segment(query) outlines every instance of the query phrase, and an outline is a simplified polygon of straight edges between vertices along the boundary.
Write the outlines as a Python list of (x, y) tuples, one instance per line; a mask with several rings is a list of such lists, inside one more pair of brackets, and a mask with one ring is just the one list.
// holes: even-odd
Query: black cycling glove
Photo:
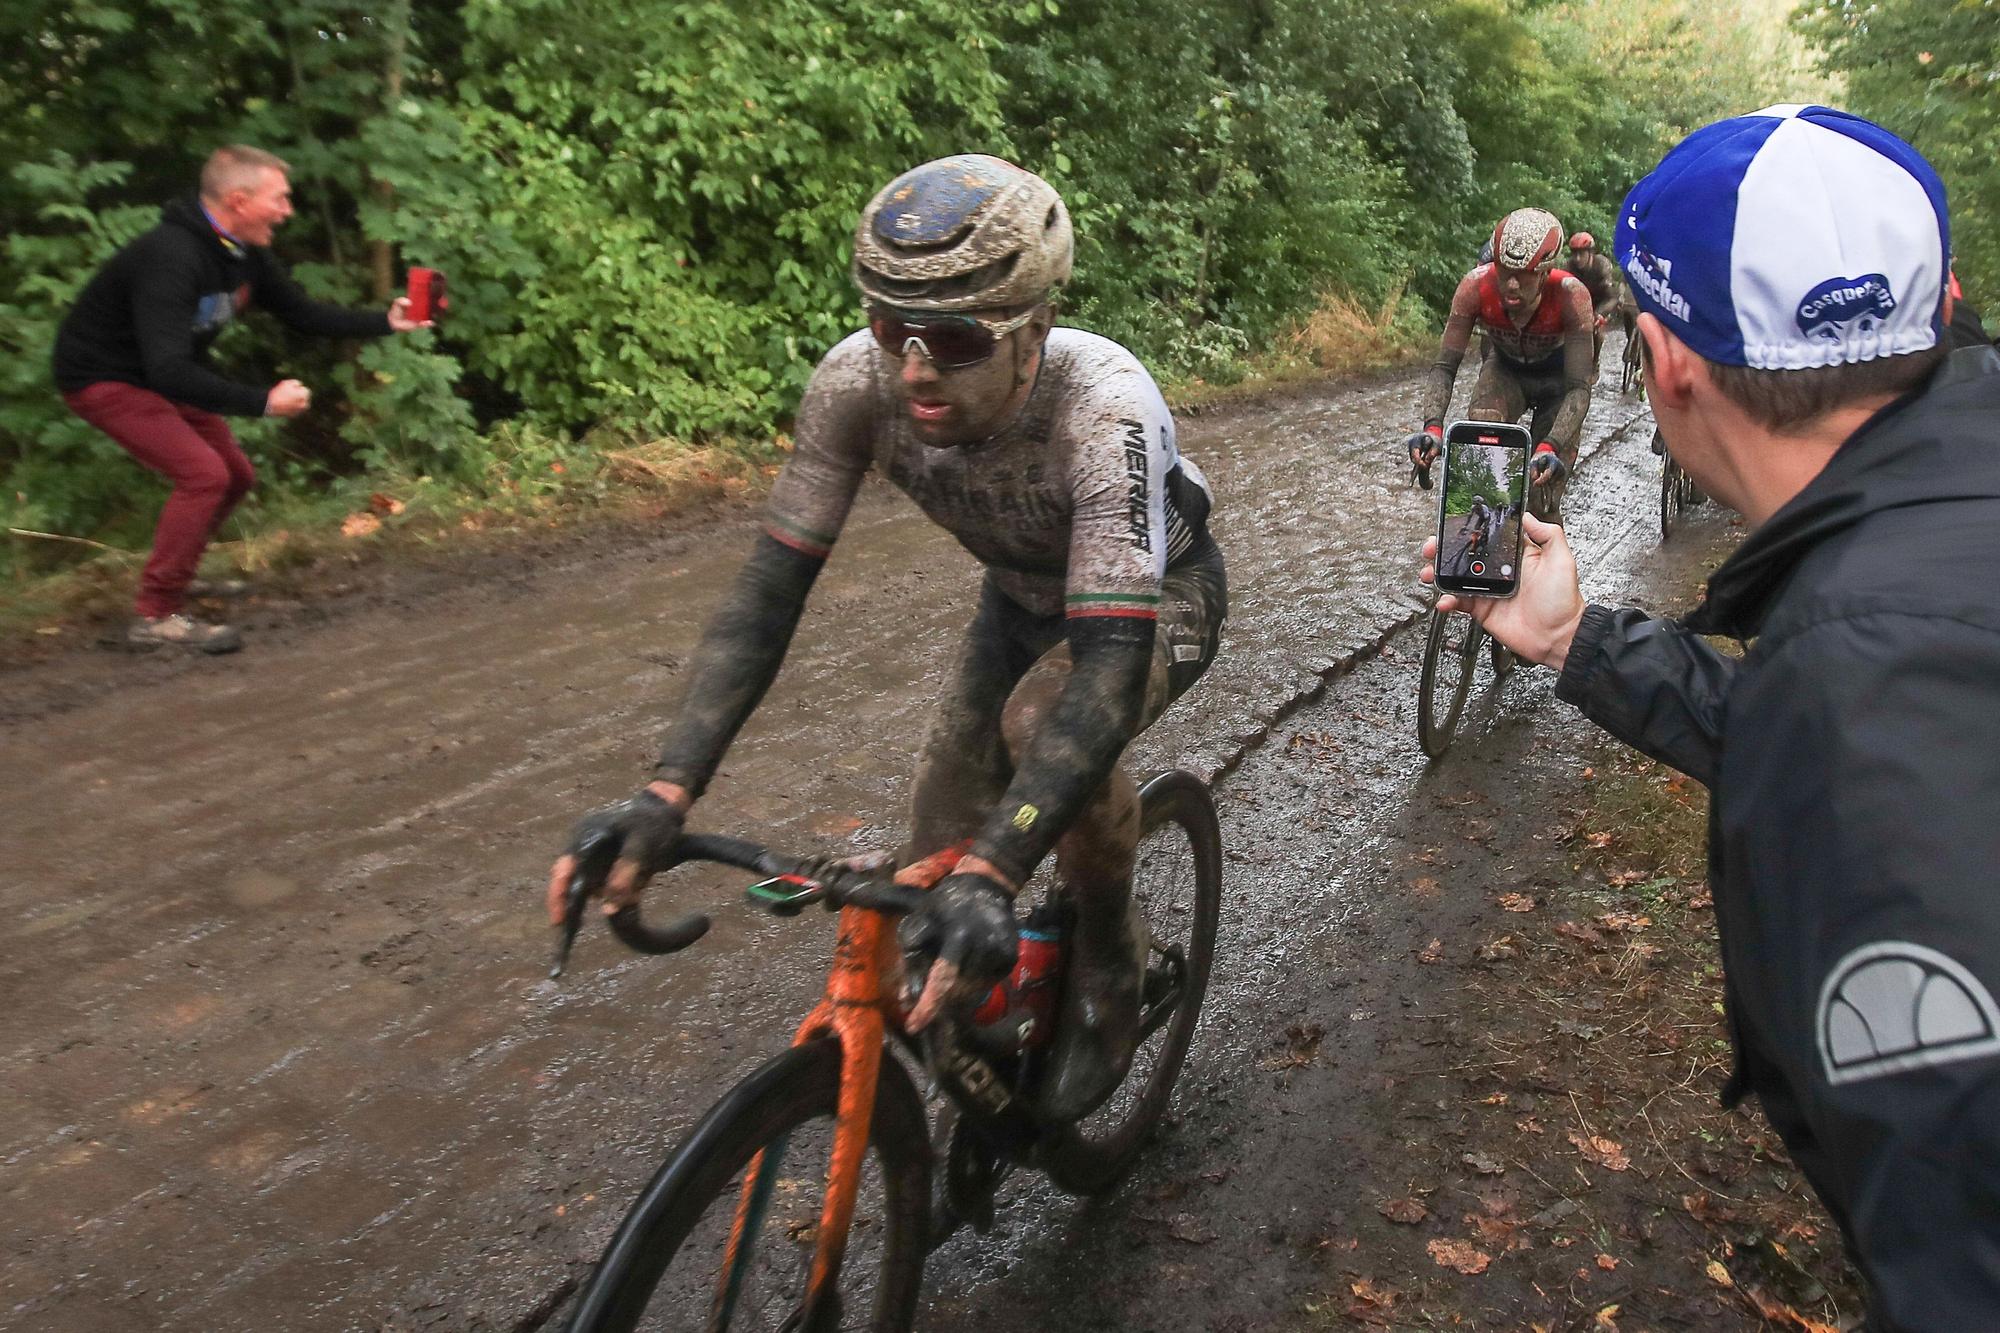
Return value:
[(643, 887), (649, 877), (670, 866), (670, 858), (683, 830), (684, 812), (648, 789), (630, 798), (587, 814), (575, 825), (567, 851), (582, 865), (603, 865), (607, 871), (614, 860), (634, 861), (639, 871), (635, 889)]
[(1429, 426), (1406, 437), (1404, 447), (1413, 466), (1415, 478), (1423, 489), (1431, 489), (1430, 469), (1441, 449), (1441, 428), (1435, 431)]
[(962, 984), (981, 993), (1006, 976), (1015, 965), (1020, 941), (1011, 896), (995, 881), (982, 874), (965, 873), (948, 876), (926, 895), (923, 909), (906, 919), (901, 932), (905, 949), (925, 961), (934, 958), (957, 963)]
[(1568, 470), (1561, 457), (1552, 444), (1545, 442), (1538, 446), (1528, 465), (1528, 469), (1532, 482), (1539, 486), (1551, 485), (1565, 476)]

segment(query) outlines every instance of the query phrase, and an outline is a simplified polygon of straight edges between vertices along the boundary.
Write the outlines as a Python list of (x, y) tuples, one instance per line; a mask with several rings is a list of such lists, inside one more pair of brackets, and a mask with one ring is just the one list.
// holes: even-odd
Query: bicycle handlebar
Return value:
[[(922, 890), (896, 884), (880, 873), (857, 871), (834, 860), (790, 857), (748, 840), (716, 834), (687, 834), (676, 843), (661, 873), (691, 861), (712, 862), (803, 885), (801, 891), (767, 906), (778, 915), (793, 915), (816, 900), (831, 910), (850, 905), (901, 915), (917, 910), (925, 896)], [(550, 978), (561, 976), (591, 893), (603, 883), (617, 857), (618, 845), (607, 833), (588, 837), (575, 848), (577, 864), (566, 889), (564, 919), (560, 926)], [(633, 951), (653, 955), (672, 954), (688, 947), (707, 934), (712, 922), (705, 913), (690, 913), (658, 926), (646, 924), (636, 902), (606, 916), (611, 932)]]

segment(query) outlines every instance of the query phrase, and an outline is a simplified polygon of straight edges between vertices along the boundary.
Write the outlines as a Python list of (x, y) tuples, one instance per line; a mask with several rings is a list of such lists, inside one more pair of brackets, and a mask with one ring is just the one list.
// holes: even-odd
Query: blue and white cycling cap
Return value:
[(1779, 105), (1705, 126), (1682, 141), (1626, 196), (1615, 231), (1615, 254), (1639, 304), (1708, 361), (1766, 369), (1798, 369), (1863, 361), (1928, 349), (1939, 339), (1939, 308), (1950, 250), (1944, 186), (1935, 171), (1909, 144), (1869, 120), (1821, 106)]

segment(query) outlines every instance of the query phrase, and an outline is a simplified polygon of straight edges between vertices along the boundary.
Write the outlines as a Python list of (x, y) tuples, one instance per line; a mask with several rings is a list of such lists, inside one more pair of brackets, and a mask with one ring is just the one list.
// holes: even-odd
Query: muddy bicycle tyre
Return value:
[[(1487, 635), (1471, 618), (1460, 613), (1448, 614), (1432, 609), (1419, 684), (1417, 715), (1419, 744), (1426, 756), (1438, 759), (1449, 747), (1475, 675), (1479, 653)], [(1462, 620), (1462, 637), (1455, 642), (1451, 638), (1454, 620)]]
[[(747, 1333), (781, 1329), (831, 1333), (847, 1319), (876, 1333), (900, 1333), (914, 1320), (929, 1230), (929, 1150), (921, 1101), (900, 1063), (888, 1052), (883, 1057), (863, 1181), (839, 1288), (843, 1309), (823, 1309), (810, 1325), (800, 1317), (826, 1174), (820, 1142), (830, 1142), (841, 1072), (839, 1046), (830, 1037), (792, 1048), (761, 1067), (723, 1097), (677, 1147), (628, 1213), (587, 1282), (567, 1326), (569, 1333), (632, 1333), (699, 1328)], [(778, 1165), (728, 1311), (717, 1311), (726, 1249), (749, 1167), (769, 1148)]]
[(1660, 524), (1662, 540), (1669, 539), (1691, 501), (1692, 484), (1669, 450), (1663, 449), (1660, 494)]
[(1627, 340), (1621, 359), (1621, 380), (1620, 391), (1621, 395), (1629, 394), (1639, 381), (1641, 367), (1640, 348), (1641, 344), (1639, 336), (1635, 330), (1627, 334)]
[[(1153, 952), (1149, 959), (1147, 1020), (1159, 1020), (1142, 1039), (1130, 1072), (1109, 1101), (1062, 1131), (1039, 1150), (1039, 1163), (1059, 1188), (1085, 1196), (1110, 1190), (1127, 1173), (1166, 1110), (1196, 1030), (1213, 960), (1221, 897), (1221, 846), (1217, 813), (1206, 786), (1192, 774), (1175, 769), (1151, 780), (1141, 789), (1141, 829), (1132, 890), (1152, 934)], [(1176, 987), (1169, 1009), (1154, 991)]]

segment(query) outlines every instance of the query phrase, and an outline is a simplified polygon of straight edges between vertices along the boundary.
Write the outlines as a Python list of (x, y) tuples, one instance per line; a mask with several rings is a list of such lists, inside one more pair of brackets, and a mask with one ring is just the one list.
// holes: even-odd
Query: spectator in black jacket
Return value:
[[(1982, 344), (1947, 354), (1943, 331), (1949, 235), (1940, 179), (1909, 146), (1871, 123), (1822, 108), (1778, 107), (1696, 131), (1625, 199), (1616, 249), (1640, 306), (1649, 399), (1678, 460), (1707, 492), (1743, 513), (1755, 530), (1710, 580), (1705, 605), (1681, 623), (1583, 602), (1561, 529), (1530, 520), (1520, 595), (1467, 607), (1516, 654), (1560, 669), (1557, 694), (1625, 741), (1711, 787), (1710, 864), (1737, 1065), (1725, 1098), (1753, 1092), (1838, 1223), (1870, 1288), (1871, 1333), (2000, 1328), (2000, 752), (2000, 353)], [(1754, 640), (1740, 659), (1717, 652), (1701, 634)]]
[(161, 513), (127, 636), (132, 647), (183, 646), (210, 652), (234, 651), (241, 643), (234, 627), (197, 622), (182, 611), (201, 557), (216, 528), (253, 485), (254, 472), (223, 416), (297, 416), (310, 406), (310, 391), (296, 379), (261, 388), (225, 378), (207, 365), (207, 350), (228, 322), (253, 304), (268, 310), (294, 330), (331, 337), (371, 337), (423, 326), (407, 317), (407, 301), (398, 298), (385, 314), (349, 310), (309, 300), (268, 248), (274, 229), (292, 215), (287, 163), (267, 152), (236, 144), (216, 150), (202, 169), (199, 196), (168, 203), (159, 225), (121, 249), (87, 284), (57, 333), (53, 375), (67, 405), (144, 465), (168, 478), (174, 488)]

